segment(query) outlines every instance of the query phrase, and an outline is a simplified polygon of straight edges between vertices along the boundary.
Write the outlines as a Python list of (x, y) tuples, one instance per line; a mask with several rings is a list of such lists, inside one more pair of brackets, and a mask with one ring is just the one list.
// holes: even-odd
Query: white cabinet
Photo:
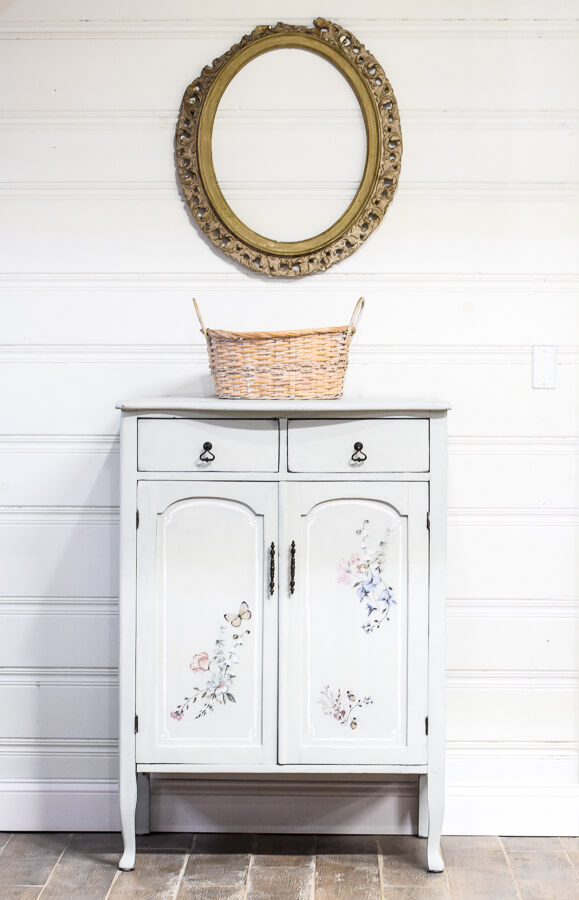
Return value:
[(271, 775), (275, 773), (412, 773), (419, 779), (419, 835), (428, 836), (428, 868), (441, 870), (440, 841), (443, 795), (443, 604), (445, 408), (431, 403), (389, 409), (376, 404), (223, 401), (168, 399), (122, 405), (120, 796), (125, 851), (120, 868), (134, 867), (136, 786), (154, 772)]

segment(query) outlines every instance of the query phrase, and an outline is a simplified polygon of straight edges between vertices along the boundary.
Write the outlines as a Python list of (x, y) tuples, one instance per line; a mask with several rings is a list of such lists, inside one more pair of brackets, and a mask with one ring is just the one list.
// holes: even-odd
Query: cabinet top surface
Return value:
[(385, 398), (377, 400), (373, 399), (305, 400), (231, 400), (214, 398), (178, 397), (160, 397), (139, 399), (118, 403), (117, 408), (126, 413), (206, 413), (211, 412), (262, 415), (280, 414), (296, 415), (319, 414), (410, 413), (442, 413), (450, 410), (450, 405), (444, 402), (421, 398), (416, 399)]

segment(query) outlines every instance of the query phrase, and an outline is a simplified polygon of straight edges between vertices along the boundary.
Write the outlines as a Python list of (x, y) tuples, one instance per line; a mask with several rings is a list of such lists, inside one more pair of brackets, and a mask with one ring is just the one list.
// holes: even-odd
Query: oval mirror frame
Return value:
[[(391, 87), (380, 64), (351, 33), (335, 23), (317, 17), (313, 28), (278, 23), (274, 26), (259, 26), (209, 66), (187, 87), (181, 104), (175, 139), (178, 176), (185, 199), (197, 224), (218, 249), (254, 272), (268, 275), (293, 277), (323, 271), (353, 253), (380, 224), (398, 184), (402, 151), (402, 141), (397, 103)], [(240, 220), (227, 203), (218, 183), (213, 165), (212, 140), (215, 117), (223, 92), (240, 69), (256, 57), (276, 49), (293, 47), (309, 50), (322, 56), (339, 69), (351, 86), (360, 105), (366, 130), (366, 158), (362, 178), (353, 200), (340, 218), (324, 231), (306, 240), (287, 242), (276, 241), (258, 234)]]

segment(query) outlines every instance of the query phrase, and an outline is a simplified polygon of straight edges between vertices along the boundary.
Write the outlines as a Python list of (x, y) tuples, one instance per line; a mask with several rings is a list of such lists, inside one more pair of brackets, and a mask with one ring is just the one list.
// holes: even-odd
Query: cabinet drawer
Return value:
[[(138, 471), (147, 471), (248, 472), (257, 471), (277, 472), (279, 465), (279, 425), (277, 420), (187, 419), (165, 419), (141, 418), (138, 422)], [(204, 447), (208, 443), (212, 445), (205, 454)], [(199, 459), (203, 453), (206, 460)]]
[[(291, 420), (288, 424), (288, 467), (291, 472), (424, 472), (429, 470), (429, 419), (382, 419), (332, 420)], [(357, 454), (354, 446), (358, 443), (363, 444)], [(353, 455), (357, 456), (361, 461), (352, 460)]]

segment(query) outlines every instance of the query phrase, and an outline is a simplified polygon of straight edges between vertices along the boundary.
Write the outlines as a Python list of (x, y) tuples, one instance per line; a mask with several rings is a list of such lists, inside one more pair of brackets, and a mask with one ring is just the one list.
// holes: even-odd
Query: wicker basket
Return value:
[(214, 379), (217, 397), (224, 398), (269, 399), (334, 399), (342, 396), (349, 346), (364, 307), (364, 299), (360, 298), (355, 308), (349, 325), (333, 327), (277, 332), (234, 332), (206, 329), (195, 299), (194, 304), (208, 348), (210, 368)]

